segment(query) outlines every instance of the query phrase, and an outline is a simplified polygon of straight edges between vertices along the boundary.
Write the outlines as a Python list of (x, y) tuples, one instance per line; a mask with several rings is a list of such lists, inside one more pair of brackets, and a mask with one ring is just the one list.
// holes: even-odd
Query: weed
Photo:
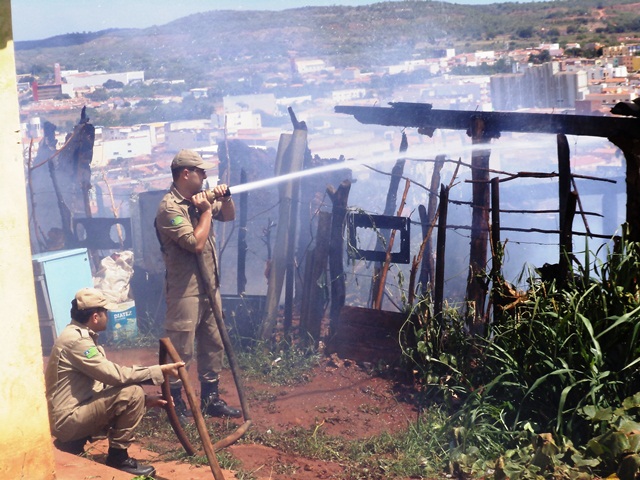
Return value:
[(301, 349), (285, 342), (281, 342), (275, 346), (267, 343), (256, 344), (251, 350), (242, 350), (237, 353), (238, 362), (246, 375), (279, 386), (295, 385), (309, 381), (311, 368), (319, 363), (321, 357), (314, 349)]
[(374, 405), (368, 404), (362, 404), (358, 406), (358, 411), (363, 412), (361, 413), (377, 415), (380, 413), (380, 408)]

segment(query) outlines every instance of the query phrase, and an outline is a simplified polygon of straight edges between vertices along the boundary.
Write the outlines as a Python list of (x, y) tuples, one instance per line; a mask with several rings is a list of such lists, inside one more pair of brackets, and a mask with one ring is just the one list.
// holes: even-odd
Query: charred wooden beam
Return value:
[(468, 130), (471, 126), (471, 120), (475, 118), (481, 119), (487, 131), (498, 137), (501, 132), (520, 132), (574, 135), (601, 137), (621, 137), (640, 139), (640, 119), (629, 117), (604, 117), (580, 115), (528, 113), (516, 112), (496, 112), (456, 111), (432, 109), (431, 104), (417, 103), (401, 103), (393, 102), (390, 107), (336, 106), (334, 112), (352, 115), (361, 123), (391, 126), (420, 128), (421, 133), (431, 135), (435, 129)]

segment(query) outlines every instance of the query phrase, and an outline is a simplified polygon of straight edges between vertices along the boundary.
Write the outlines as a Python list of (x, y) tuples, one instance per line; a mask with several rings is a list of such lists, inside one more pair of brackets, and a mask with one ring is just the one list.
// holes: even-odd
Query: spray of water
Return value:
[[(556, 137), (552, 135), (547, 135), (548, 141), (516, 139), (498, 139), (489, 144), (462, 145), (451, 147), (430, 147), (429, 156), (433, 158), (439, 155), (444, 155), (449, 158), (458, 159), (471, 154), (475, 151), (486, 151), (497, 154), (519, 152), (525, 162), (530, 151), (532, 161), (537, 161), (534, 151), (551, 151), (556, 148)], [(229, 189), (231, 194), (239, 194), (257, 189), (271, 187), (281, 183), (309, 176), (345, 169), (356, 171), (369, 165), (394, 162), (399, 158), (408, 156), (390, 152), (389, 154), (361, 159), (350, 159), (346, 161), (286, 174), (274, 177), (232, 186)], [(595, 139), (589, 139), (582, 137), (580, 141), (590, 143)], [(594, 141), (602, 142), (599, 138)]]

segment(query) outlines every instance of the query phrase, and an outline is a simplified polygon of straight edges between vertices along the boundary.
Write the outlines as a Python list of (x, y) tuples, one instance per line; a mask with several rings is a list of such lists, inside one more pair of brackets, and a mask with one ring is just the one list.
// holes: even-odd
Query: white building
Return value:
[(317, 59), (309, 59), (307, 60), (295, 60), (295, 67), (298, 73), (301, 74), (317, 73), (322, 71), (326, 69), (326, 64), (323, 60)]
[(141, 130), (131, 133), (120, 139), (116, 134), (113, 139), (98, 141), (94, 143), (93, 157), (92, 164), (97, 167), (105, 166), (112, 160), (120, 158), (126, 159), (144, 155), (151, 155), (152, 149), (151, 135), (149, 130)]
[(348, 89), (334, 90), (331, 95), (332, 100), (337, 103), (364, 98), (366, 95), (366, 89), (362, 88), (358, 88), (354, 89)]
[(251, 111), (232, 111), (226, 113), (226, 129), (229, 134), (234, 134), (241, 130), (249, 130), (262, 128), (261, 117), (260, 113), (255, 113)]
[(261, 111), (271, 115), (276, 115), (278, 112), (278, 108), (275, 96), (274, 94), (255, 94), (253, 95), (247, 95), (227, 96), (223, 97), (223, 104), (224, 110), (227, 115), (231, 112)]
[(109, 80), (120, 82), (126, 85), (135, 82), (144, 82), (144, 71), (137, 71), (117, 73), (107, 73), (103, 71), (92, 72), (62, 71), (61, 75), (63, 79), (67, 84), (72, 85), (74, 89), (101, 86)]

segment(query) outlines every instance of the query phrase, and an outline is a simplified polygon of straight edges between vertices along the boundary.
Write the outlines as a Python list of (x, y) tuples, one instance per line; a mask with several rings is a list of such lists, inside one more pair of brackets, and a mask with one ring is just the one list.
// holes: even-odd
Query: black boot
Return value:
[(173, 401), (176, 414), (180, 423), (183, 428), (188, 424), (188, 418), (191, 414), (187, 409), (186, 403), (183, 400), (181, 392), (181, 388), (176, 388), (178, 389), (171, 388), (170, 391)]
[(109, 447), (108, 454), (106, 461), (107, 466), (120, 470), (135, 476), (152, 477), (155, 475), (156, 471), (153, 466), (149, 465), (140, 464), (136, 459), (129, 457), (127, 450)]
[(204, 415), (208, 415), (214, 417), (227, 417), (238, 418), (242, 416), (241, 410), (228, 406), (224, 400), (220, 399), (218, 391), (218, 381), (211, 383), (201, 383), (201, 410)]

